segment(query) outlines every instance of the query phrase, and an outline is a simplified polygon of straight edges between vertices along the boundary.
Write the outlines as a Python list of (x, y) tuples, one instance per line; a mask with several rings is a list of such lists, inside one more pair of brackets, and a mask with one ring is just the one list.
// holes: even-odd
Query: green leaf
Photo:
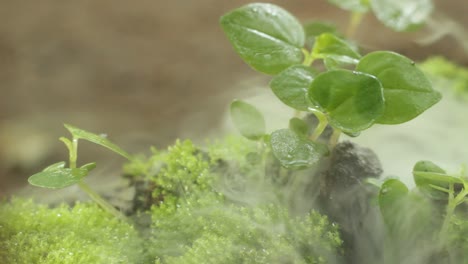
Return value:
[(274, 76), (269, 84), (274, 94), (285, 104), (297, 110), (306, 111), (309, 105), (309, 102), (307, 98), (307, 91), (314, 77), (315, 73), (313, 69), (309, 67), (302, 65), (295, 65), (288, 68), (280, 73), (276, 76)]
[(310, 129), (309, 125), (303, 120), (299, 118), (295, 117), (289, 120), (289, 128), (299, 136), (308, 137), (310, 130)]
[(379, 194), (379, 205), (384, 222), (387, 228), (388, 237), (392, 241), (390, 245), (397, 245), (396, 252), (391, 253), (392, 247), (388, 248), (390, 255), (395, 255), (397, 259), (395, 263), (400, 263), (399, 258), (409, 255), (407, 252), (399, 252), (410, 248), (414, 244), (424, 237), (431, 237), (431, 232), (434, 228), (431, 222), (432, 213), (431, 209), (431, 205), (429, 201), (417, 193), (413, 192), (409, 192), (408, 188), (400, 181), (396, 179), (389, 179), (382, 184)]
[(338, 31), (335, 25), (325, 22), (317, 21), (313, 21), (305, 24), (304, 25), (304, 29), (306, 37), (306, 45), (310, 47), (313, 47), (316, 37), (324, 33), (330, 33), (338, 36)]
[(242, 135), (247, 138), (251, 140), (259, 140), (265, 135), (266, 131), (266, 127), (264, 118), (262, 114), (252, 105), (247, 103), (240, 100), (235, 100), (231, 103), (230, 110), (232, 119), (234, 124)]
[(415, 164), (413, 171), (413, 176), (416, 186), (424, 193), (430, 197), (434, 199), (440, 199), (444, 200), (448, 198), (447, 192), (442, 190), (443, 189), (448, 190), (450, 184), (457, 184), (462, 185), (463, 181), (459, 178), (447, 175), (445, 171), (435, 164), (429, 161), (420, 161)]
[(328, 153), (328, 149), (326, 145), (314, 142), (298, 135), (290, 129), (282, 129), (276, 131), (271, 134), (271, 145), (273, 154), (279, 161), (283, 167), (293, 169), (299, 169), (309, 167), (317, 163), (322, 157)]
[(412, 1), (404, 0), (371, 0), (371, 6), (373, 11), (376, 16), (382, 23), (396, 31), (407, 31), (416, 29), (428, 19), (433, 9), (433, 5), (432, 0), (410, 0)]
[(441, 94), (433, 89), (431, 84), (422, 72), (415, 66), (414, 62), (403, 56), (396, 53), (385, 51), (376, 51), (368, 54), (361, 59), (356, 68), (357, 71), (364, 72), (376, 76), (382, 84), (384, 89), (385, 105), (385, 112), (377, 121), (377, 123), (386, 124), (399, 124), (410, 120), (416, 117), (436, 103), (441, 99)]
[(398, 226), (398, 219), (401, 218), (402, 212), (402, 206), (409, 192), (409, 191), (405, 184), (399, 180), (395, 179), (389, 179), (384, 182), (381, 186), (379, 193), (379, 205), (382, 216), (384, 221), (386, 225), (389, 230), (394, 231)]
[(32, 185), (40, 187), (47, 188), (58, 189), (67, 187), (75, 184), (81, 181), (84, 177), (88, 175), (88, 170), (81, 168), (69, 169), (71, 168), (57, 168), (53, 170), (45, 170), (41, 172), (35, 174), (28, 178), (28, 182)]
[(333, 34), (329, 33), (323, 33), (317, 37), (313, 48), (312, 53), (313, 58), (327, 59), (328, 58), (338, 62), (352, 64), (357, 64), (361, 56), (350, 44)]
[(109, 149), (122, 156), (130, 160), (132, 159), (132, 156), (118, 146), (113, 143), (107, 139), (104, 135), (98, 135), (78, 128), (68, 124), (63, 125), (66, 127), (75, 139), (83, 139), (102, 146)]
[(328, 2), (345, 10), (363, 13), (368, 11), (370, 7), (370, 4), (371, 0), (328, 0)]
[(308, 92), (309, 99), (317, 104), (318, 109), (326, 114), (329, 121), (330, 125), (347, 133), (353, 134), (368, 128), (381, 116), (384, 110), (384, 101), (382, 87), (379, 81), (373, 76), (359, 72), (353, 72), (346, 70), (334, 70), (318, 75), (313, 81)]
[(96, 163), (94, 162), (90, 162), (92, 163), (88, 163), (80, 167), (81, 169), (85, 169), (88, 173), (94, 169), (96, 168)]
[(57, 170), (65, 168), (66, 162), (64, 161), (60, 161), (62, 162), (58, 162), (51, 165), (45, 168), (43, 171), (44, 172)]
[(256, 70), (268, 74), (276, 74), (292, 65), (301, 63), (303, 59), (302, 48), (305, 42), (305, 34), (302, 26), (298, 20), (287, 11), (275, 5), (262, 3), (253, 3), (234, 10), (221, 17), (220, 23), (229, 40), (236, 51), (246, 63)]
[(379, 207), (380, 205), (382, 211), (386, 211), (384, 210), (393, 204), (394, 204), (399, 200), (404, 198), (408, 193), (409, 191), (405, 184), (399, 180), (397, 179), (389, 179), (384, 182), (381, 186), (379, 193)]

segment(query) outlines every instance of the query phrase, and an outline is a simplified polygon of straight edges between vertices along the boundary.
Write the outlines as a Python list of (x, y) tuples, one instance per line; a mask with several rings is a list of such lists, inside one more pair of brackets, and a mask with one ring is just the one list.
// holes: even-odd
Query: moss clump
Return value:
[[(179, 142), (166, 153), (155, 153), (158, 158), (152, 157), (147, 160), (162, 162), (156, 172), (147, 176), (154, 184), (153, 197), (158, 197), (159, 202), (152, 206), (152, 238), (150, 244), (157, 263), (175, 264), (180, 263), (335, 263), (341, 243), (337, 226), (332, 225), (326, 218), (315, 212), (302, 214), (298, 216), (291, 215), (278, 196), (275, 203), (269, 193), (266, 200), (264, 190), (272, 186), (263, 162), (255, 162), (254, 155), (264, 156), (264, 149), (241, 139), (229, 138), (223, 142), (218, 142), (208, 147), (206, 152), (202, 151), (189, 142)], [(248, 201), (257, 200), (251, 203), (232, 194), (251, 197)], [(255, 188), (266, 184), (261, 189)]]
[[(168, 221), (154, 228), (154, 235), (156, 240), (161, 240), (160, 246), (166, 241), (164, 253), (159, 255), (159, 263), (177, 264), (188, 263), (289, 263), (336, 263), (337, 253), (336, 249), (340, 247), (341, 243), (338, 233), (337, 227), (330, 224), (326, 217), (322, 216), (315, 212), (299, 217), (292, 217), (285, 208), (275, 205), (261, 206), (253, 208), (234, 205), (225, 205), (221, 207), (213, 207), (182, 209)], [(185, 237), (185, 243), (166, 243), (170, 233)], [(161, 232), (166, 234), (161, 236)]]
[(85, 203), (78, 203), (72, 208), (65, 205), (52, 209), (42, 205), (38, 205), (29, 200), (14, 199), (10, 202), (0, 204), (0, 263), (30, 264), (35, 263), (59, 264), (74, 263), (138, 263), (139, 254), (139, 241), (136, 231), (128, 224), (124, 223), (105, 212), (96, 205)]

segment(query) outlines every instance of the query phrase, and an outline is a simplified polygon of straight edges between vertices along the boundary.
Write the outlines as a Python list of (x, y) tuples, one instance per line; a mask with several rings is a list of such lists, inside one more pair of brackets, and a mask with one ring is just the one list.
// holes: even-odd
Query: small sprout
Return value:
[(357, 64), (361, 56), (355, 49), (355, 48), (348, 43), (342, 39), (333, 34), (329, 33), (323, 33), (317, 37), (313, 48), (311, 56), (314, 58), (325, 59), (332, 59), (333, 61), (348, 64)]
[(315, 41), (318, 36), (324, 33), (330, 33), (339, 36), (339, 33), (335, 25), (325, 22), (317, 21), (314, 21), (306, 23), (303, 26), (305, 31), (306, 37), (306, 46), (310, 47), (310, 48), (314, 46)]
[(447, 200), (450, 192), (450, 185), (462, 185), (464, 181), (460, 178), (448, 175), (445, 171), (435, 164), (429, 161), (420, 161), (415, 164), (413, 171), (414, 181), (418, 188), (433, 199), (438, 199)]
[(78, 168), (77, 163), (78, 153), (77, 155), (78, 145), (78, 140), (83, 139), (102, 146), (111, 150), (130, 160), (133, 158), (130, 155), (119, 147), (107, 139), (101, 136), (78, 128), (67, 124), (64, 125), (72, 135), (72, 139), (61, 137), (60, 139), (66, 146), (69, 151), (69, 168), (65, 167), (66, 163), (63, 161), (53, 164), (47, 167), (41, 172), (35, 174), (28, 178), (28, 182), (32, 185), (39, 187), (55, 189), (59, 189), (71, 186), (76, 184), (84, 191), (98, 204), (104, 209), (110, 213), (121, 219), (125, 219), (125, 217), (111, 205), (109, 204), (88, 186), (82, 181), (96, 166), (95, 162), (88, 163)]
[(107, 139), (107, 135), (103, 134), (99, 135), (83, 130), (68, 124), (65, 124), (65, 126), (69, 131), (72, 135), (74, 139), (78, 140), (79, 139), (83, 139), (102, 146), (109, 149), (118, 154), (130, 160), (132, 159), (132, 156), (118, 146), (113, 143)]

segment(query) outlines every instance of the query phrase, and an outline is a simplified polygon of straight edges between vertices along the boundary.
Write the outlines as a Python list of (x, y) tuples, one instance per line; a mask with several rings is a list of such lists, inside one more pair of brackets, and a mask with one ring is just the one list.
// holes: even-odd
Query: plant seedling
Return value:
[[(272, 152), (284, 167), (295, 168), (312, 166), (323, 156), (327, 154), (326, 145), (316, 142), (328, 124), (334, 131), (327, 148), (333, 148), (342, 132), (351, 136), (357, 136), (362, 131), (369, 128), (374, 124), (398, 124), (406, 122), (416, 117), (442, 99), (440, 93), (434, 90), (428, 80), (410, 59), (391, 51), (376, 51), (362, 56), (353, 44), (338, 36), (332, 28), (309, 23), (304, 26), (290, 13), (275, 4), (253, 3), (234, 10), (224, 15), (220, 22), (227, 37), (240, 57), (255, 70), (273, 76), (270, 87), (279, 100), (295, 110), (297, 118), (303, 113), (314, 114), (320, 123), (315, 127), (306, 128), (308, 124), (298, 123), (297, 119), (291, 120), (289, 129), (283, 129), (266, 136), (265, 123), (261, 114), (254, 106), (238, 100), (231, 104), (232, 119), (242, 135), (252, 140), (262, 141), (271, 146)], [(385, 13), (386, 8), (401, 7), (390, 1), (331, 1), (355, 12), (364, 12), (372, 6), (374, 12)], [(420, 22), (395, 11), (399, 19), (395, 21), (382, 15), (382, 19), (392, 25), (406, 29)], [(320, 68), (313, 62), (321, 62), (324, 67)], [(420, 4), (428, 1), (415, 1)], [(310, 51), (305, 47), (310, 45)], [(306, 134), (302, 131), (312, 131)]]
[(65, 161), (58, 162), (47, 167), (41, 172), (35, 174), (28, 178), (28, 182), (32, 185), (45, 188), (58, 189), (64, 188), (76, 184), (94, 200), (98, 204), (105, 210), (121, 219), (125, 219), (125, 217), (117, 210), (103, 199), (85, 183), (82, 180), (96, 167), (96, 163), (94, 162), (86, 164), (80, 167), (77, 167), (77, 160), (78, 156), (77, 152), (79, 139), (83, 139), (102, 146), (132, 161), (132, 156), (103, 136), (92, 133), (78, 128), (68, 124), (64, 124), (65, 128), (71, 133), (72, 137), (71, 139), (61, 137), (60, 139), (66, 146), (69, 152), (69, 166), (67, 169)]
[[(439, 250), (445, 248), (450, 235), (450, 226), (455, 216), (455, 211), (458, 205), (468, 202), (468, 179), (463, 169), (459, 175), (452, 175), (448, 174), (441, 168), (435, 164), (429, 161), (418, 161), (413, 168), (413, 174), (417, 189), (410, 192), (405, 184), (396, 179), (389, 179), (382, 184), (379, 194), (379, 206), (390, 237), (395, 240), (392, 243), (397, 244), (405, 240), (405, 234), (412, 234), (413, 237), (424, 237), (431, 240), (438, 241), (437, 246)], [(441, 202), (446, 201), (445, 214), (439, 217), (442, 219), (438, 222), (437, 215), (435, 217), (433, 207)], [(440, 223), (440, 226), (434, 228), (434, 223)]]

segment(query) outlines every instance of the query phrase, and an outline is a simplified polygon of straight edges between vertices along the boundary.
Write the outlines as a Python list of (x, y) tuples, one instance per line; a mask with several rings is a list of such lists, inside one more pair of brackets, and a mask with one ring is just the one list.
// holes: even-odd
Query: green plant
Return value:
[[(296, 110), (297, 117), (302, 112), (314, 114), (320, 123), (312, 128), (297, 118), (290, 121), (290, 128), (276, 131), (266, 136), (265, 123), (261, 114), (254, 106), (238, 100), (231, 104), (232, 119), (242, 135), (250, 139), (264, 142), (270, 145), (276, 158), (287, 168), (302, 168), (316, 164), (319, 159), (328, 153), (327, 147), (317, 141), (328, 124), (334, 131), (328, 147), (334, 147), (341, 132), (354, 136), (375, 124), (398, 124), (406, 122), (416, 117), (441, 99), (440, 93), (432, 89), (430, 82), (411, 60), (394, 52), (386, 51), (377, 51), (361, 56), (357, 49), (347, 41), (328, 31), (315, 36), (310, 51), (305, 48), (306, 40), (311, 38), (305, 33), (318, 34), (309, 27), (305, 29), (298, 20), (285, 10), (273, 4), (253, 3), (231, 11), (221, 18), (222, 27), (235, 50), (246, 63), (256, 70), (273, 76), (270, 86), (274, 94), (285, 104)], [(372, 4), (374, 11), (388, 12), (387, 6), (380, 6), (384, 1), (342, 1), (343, 7), (349, 7), (359, 3), (359, 8), (351, 10), (359, 12), (366, 10)], [(409, 27), (414, 21), (401, 14), (401, 23)], [(322, 61), (325, 69), (316, 66), (316, 61)], [(384, 21), (391, 23), (393, 18), (383, 16)], [(394, 2), (386, 1), (390, 6)], [(416, 1), (420, 4), (427, 1)]]
[(103, 135), (98, 135), (67, 124), (65, 124), (65, 128), (72, 134), (72, 138), (70, 139), (61, 136), (60, 140), (67, 146), (69, 153), (69, 167), (65, 168), (66, 162), (64, 161), (58, 162), (47, 167), (42, 171), (31, 176), (28, 180), (31, 185), (46, 188), (58, 189), (67, 187), (76, 184), (94, 200), (98, 204), (104, 209), (118, 218), (125, 219), (125, 217), (111, 205), (103, 199), (82, 180), (96, 167), (96, 163), (89, 163), (77, 168), (78, 148), (78, 141), (81, 139), (100, 145), (130, 160), (132, 159), (131, 155), (110, 141)]
[(94, 204), (88, 203), (76, 203), (72, 208), (68, 205), (61, 205), (55, 208), (49, 208), (44, 205), (38, 205), (29, 200), (13, 199), (11, 201), (0, 205), (0, 262), (21, 264), (32, 263), (57, 264), (92, 263), (140, 263), (140, 259), (142, 240), (134, 228), (127, 223), (120, 221)]
[[(429, 161), (420, 161), (415, 164), (413, 171), (414, 181), (417, 188), (411, 191), (400, 181), (396, 179), (389, 179), (382, 184), (379, 194), (379, 206), (387, 228), (388, 248), (393, 248), (388, 257), (388, 263), (399, 263), (410, 254), (417, 254), (430, 258), (432, 253), (437, 257), (442, 257), (447, 253), (453, 262), (458, 263), (459, 248), (465, 248), (466, 244), (460, 236), (466, 229), (468, 222), (461, 210), (455, 210), (459, 207), (464, 207), (468, 200), (468, 176), (464, 167), (457, 175), (447, 173), (437, 165)], [(424, 248), (425, 255), (421, 254)]]

